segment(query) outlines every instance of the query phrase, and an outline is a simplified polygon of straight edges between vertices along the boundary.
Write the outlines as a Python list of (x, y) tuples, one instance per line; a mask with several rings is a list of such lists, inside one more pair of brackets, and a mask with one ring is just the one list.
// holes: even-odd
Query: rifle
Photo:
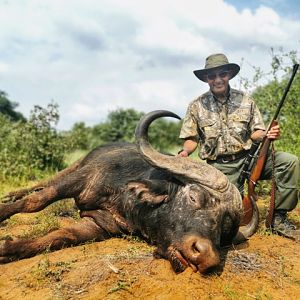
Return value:
[[(255, 188), (257, 183), (260, 178), (262, 171), (263, 171), (270, 145), (272, 141), (265, 136), (260, 142), (257, 141), (253, 142), (248, 154), (244, 161), (241, 173), (238, 180), (239, 185), (242, 185), (246, 179), (248, 182), (248, 195), (243, 196), (243, 202), (245, 213), (244, 218), (242, 224), (248, 224), (252, 217), (252, 208), (251, 199), (257, 200), (257, 196), (255, 192)], [(294, 64), (292, 75), (286, 87), (280, 102), (278, 106), (274, 116), (268, 127), (267, 132), (274, 126), (278, 124), (277, 118), (285, 100), (295, 76), (299, 67), (299, 64)], [(270, 205), (269, 212), (266, 222), (267, 227), (270, 227), (272, 222), (273, 218), (275, 203), (275, 195), (274, 197), (275, 190), (274, 183), (272, 189)]]

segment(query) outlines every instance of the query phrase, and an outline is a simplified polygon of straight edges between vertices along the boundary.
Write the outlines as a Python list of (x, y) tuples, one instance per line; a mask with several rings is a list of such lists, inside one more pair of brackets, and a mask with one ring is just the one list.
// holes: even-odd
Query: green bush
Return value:
[(135, 128), (138, 122), (144, 113), (135, 111), (134, 109), (118, 109), (109, 113), (106, 121), (95, 126), (92, 131), (96, 141), (97, 139), (101, 143), (108, 143), (112, 142), (121, 141), (134, 142), (134, 134)]
[[(135, 142), (135, 137), (134, 135), (136, 126), (140, 119), (145, 113), (143, 112), (139, 112), (131, 108), (132, 109), (118, 109), (109, 113), (106, 121), (96, 125), (90, 129), (85, 127), (85, 133), (81, 125), (81, 136), (84, 137), (85, 141), (89, 139), (89, 149), (90, 149), (102, 144), (120, 141), (129, 142)], [(181, 125), (179, 121), (169, 121), (165, 119), (160, 119), (153, 122), (149, 129), (149, 138), (152, 146), (161, 151), (167, 151), (175, 147), (180, 147), (182, 141), (178, 138)], [(79, 149), (87, 149), (82, 147)], [(73, 130), (75, 134), (74, 128)]]
[(64, 135), (64, 139), (67, 141), (69, 146), (68, 151), (79, 150), (85, 150), (90, 149), (91, 145), (92, 135), (91, 128), (86, 126), (84, 122), (77, 122), (79, 123), (75, 123), (70, 131), (67, 131), (63, 133)]
[(33, 179), (40, 175), (45, 171), (57, 170), (63, 167), (64, 154), (67, 148), (67, 144), (64, 140), (62, 135), (57, 132), (53, 126), (57, 124), (59, 117), (57, 104), (49, 104), (46, 109), (39, 106), (35, 106), (27, 122), (21, 121), (13, 122), (6, 116), (0, 113), (0, 137), (1, 141), (0, 154), (0, 176), (5, 179), (13, 177)]
[[(278, 54), (274, 53), (271, 65), (272, 69), (271, 73), (272, 75), (272, 80), (269, 80), (268, 83), (258, 87), (253, 91), (253, 96), (263, 115), (265, 123), (269, 124), (274, 115), (278, 105), (282, 97), (287, 86), (288, 81), (291, 76), (292, 67), (297, 61), (294, 51), (286, 54), (281, 51)], [(300, 157), (300, 126), (297, 118), (300, 114), (299, 97), (300, 99), (300, 81), (299, 70), (298, 73), (295, 77), (293, 82), (279, 115), (278, 119), (281, 129), (282, 134), (280, 139), (276, 141), (276, 149), (293, 153), (299, 157)], [(283, 76), (279, 81), (278, 74), (283, 73)]]

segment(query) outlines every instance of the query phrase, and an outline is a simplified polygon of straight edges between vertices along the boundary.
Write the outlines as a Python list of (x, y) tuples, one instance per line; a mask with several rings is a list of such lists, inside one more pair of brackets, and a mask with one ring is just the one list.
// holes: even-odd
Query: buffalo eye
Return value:
[(201, 189), (197, 187), (193, 187), (189, 189), (188, 194), (188, 201), (191, 205), (197, 209), (214, 209), (217, 204), (217, 202), (215, 198), (210, 195), (209, 194), (208, 192), (201, 188)]
[(210, 196), (208, 192), (204, 189), (198, 186), (199, 185), (186, 185), (183, 189), (184, 194), (184, 198), (186, 199), (188, 205), (190, 205), (196, 209), (207, 208), (211, 208), (215, 207), (215, 199)]
[(197, 208), (200, 208), (201, 207), (201, 203), (198, 195), (192, 195), (194, 194), (188, 196), (190, 197), (188, 198), (191, 205), (192, 205)]

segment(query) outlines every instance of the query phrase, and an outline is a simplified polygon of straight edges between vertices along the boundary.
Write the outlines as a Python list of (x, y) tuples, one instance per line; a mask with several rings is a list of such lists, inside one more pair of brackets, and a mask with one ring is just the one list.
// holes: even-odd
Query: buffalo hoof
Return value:
[(17, 259), (16, 258), (14, 255), (11, 255), (10, 250), (12, 245), (12, 241), (11, 237), (6, 238), (8, 239), (2, 239), (0, 242), (0, 264), (8, 263)]

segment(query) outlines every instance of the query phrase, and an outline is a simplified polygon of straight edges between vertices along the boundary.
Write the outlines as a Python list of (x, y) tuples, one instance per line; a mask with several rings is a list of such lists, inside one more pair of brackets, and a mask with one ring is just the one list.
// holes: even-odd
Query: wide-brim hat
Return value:
[(193, 71), (197, 78), (205, 82), (207, 82), (207, 80), (206, 75), (211, 72), (218, 69), (223, 68), (227, 70), (231, 71), (231, 75), (230, 79), (231, 79), (237, 75), (240, 70), (240, 66), (239, 65), (234, 63), (230, 63), (225, 55), (221, 53), (216, 53), (218, 54), (213, 54), (209, 56), (206, 58), (205, 67), (204, 69), (198, 70)]

